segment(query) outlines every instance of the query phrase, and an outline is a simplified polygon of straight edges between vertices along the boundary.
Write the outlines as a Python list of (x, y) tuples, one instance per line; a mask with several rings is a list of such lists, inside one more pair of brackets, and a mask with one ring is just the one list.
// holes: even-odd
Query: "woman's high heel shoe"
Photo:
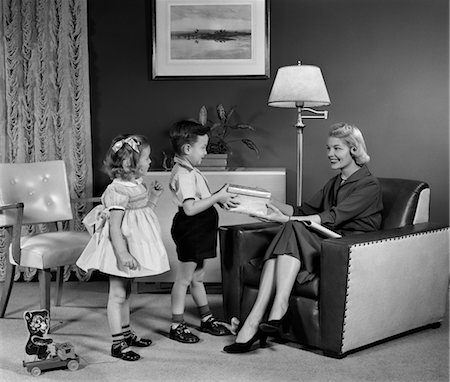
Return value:
[(281, 319), (274, 320), (270, 320), (266, 322), (259, 325), (259, 330), (266, 334), (275, 338), (281, 339), (282, 338), (283, 330), (283, 324), (284, 324), (287, 313), (288, 312), (286, 312)]
[(242, 343), (236, 342), (230, 345), (226, 346), (225, 346), (223, 350), (227, 353), (237, 354), (240, 353), (245, 353), (251, 351), (252, 347), (252, 346), (255, 342), (259, 340), (260, 342), (260, 347), (262, 348), (266, 346), (267, 336), (267, 334), (263, 333), (259, 330), (258, 330), (252, 338), (248, 341), (244, 343)]
[(281, 334), (281, 327), (282, 321), (281, 319), (279, 320), (271, 320), (265, 323), (261, 323), (258, 328), (263, 332), (270, 335), (274, 335)]

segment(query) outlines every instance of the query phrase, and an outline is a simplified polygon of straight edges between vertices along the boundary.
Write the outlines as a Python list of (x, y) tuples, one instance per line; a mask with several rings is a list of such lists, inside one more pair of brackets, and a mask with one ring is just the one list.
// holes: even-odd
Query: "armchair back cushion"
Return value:
[(390, 178), (378, 178), (382, 189), (383, 206), (382, 219), (382, 224), (381, 229), (399, 228), (408, 225), (425, 222), (429, 221), (429, 208), (430, 190), (427, 183), (420, 181), (404, 179)]

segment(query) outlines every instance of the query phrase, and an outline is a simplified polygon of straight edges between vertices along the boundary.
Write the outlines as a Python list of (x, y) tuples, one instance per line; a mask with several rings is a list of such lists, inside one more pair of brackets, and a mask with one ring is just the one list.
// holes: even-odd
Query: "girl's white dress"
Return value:
[[(83, 221), (92, 238), (76, 263), (78, 267), (86, 271), (95, 269), (107, 274), (130, 278), (157, 275), (170, 270), (167, 253), (161, 238), (161, 229), (156, 215), (148, 203), (148, 191), (141, 178), (134, 182), (115, 179), (106, 189), (101, 198), (103, 203), (89, 212)], [(121, 228), (130, 253), (139, 264), (138, 269), (132, 270), (126, 267), (119, 267), (110, 239), (109, 224), (110, 209), (124, 209), (124, 215)]]

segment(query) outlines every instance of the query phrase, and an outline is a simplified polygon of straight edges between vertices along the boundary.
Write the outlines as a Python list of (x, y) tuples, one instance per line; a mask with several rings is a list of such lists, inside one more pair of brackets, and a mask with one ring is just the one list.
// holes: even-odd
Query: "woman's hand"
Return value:
[(289, 216), (285, 215), (281, 210), (271, 203), (267, 203), (267, 214), (264, 214), (250, 215), (264, 222), (277, 222), (284, 223), (288, 221), (289, 221)]

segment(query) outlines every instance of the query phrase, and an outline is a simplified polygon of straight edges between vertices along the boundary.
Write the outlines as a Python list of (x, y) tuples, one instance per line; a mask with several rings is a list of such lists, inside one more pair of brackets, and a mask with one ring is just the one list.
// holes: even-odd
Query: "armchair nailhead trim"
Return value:
[[(415, 233), (389, 238), (378, 240), (370, 241), (362, 243), (353, 244), (351, 247), (357, 247), (365, 246), (383, 242), (396, 241), (411, 237), (417, 236), (421, 236), (435, 233), (443, 231), (448, 230), (448, 228), (439, 228), (441, 229), (437, 229), (429, 231)], [(351, 248), (350, 249), (350, 254), (351, 252)]]

